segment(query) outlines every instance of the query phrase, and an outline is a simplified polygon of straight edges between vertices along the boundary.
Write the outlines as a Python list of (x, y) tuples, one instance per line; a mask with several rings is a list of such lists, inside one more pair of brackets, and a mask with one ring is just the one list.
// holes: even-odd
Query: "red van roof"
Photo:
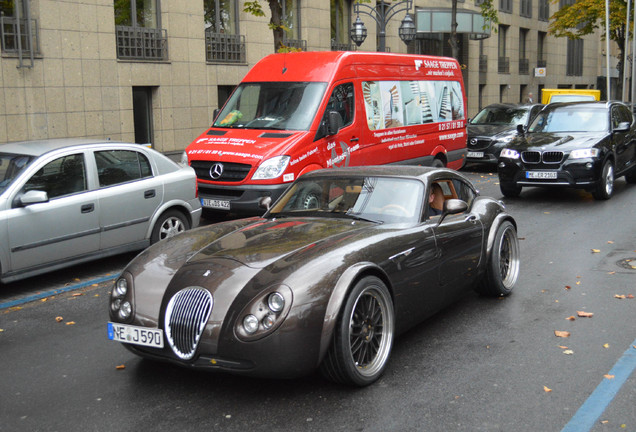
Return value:
[[(273, 54), (267, 56), (262, 59), (248, 72), (243, 81), (261, 82), (266, 81), (286, 81), (290, 82), (301, 81), (327, 82), (336, 79), (350, 77), (403, 77), (407, 79), (418, 76), (436, 79), (444, 79), (461, 76), (461, 70), (457, 61), (453, 58), (416, 55), (372, 52), (334, 51), (321, 51), (319, 52), (304, 52)], [(436, 74), (430, 71), (440, 70), (444, 72)], [(415, 66), (418, 60), (420, 65)]]

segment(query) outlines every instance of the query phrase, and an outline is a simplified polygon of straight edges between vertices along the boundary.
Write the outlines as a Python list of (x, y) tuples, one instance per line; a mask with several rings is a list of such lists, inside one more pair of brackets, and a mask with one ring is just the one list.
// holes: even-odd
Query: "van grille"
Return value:
[(165, 322), (166, 337), (174, 353), (180, 358), (184, 360), (190, 360), (194, 355), (202, 333), (212, 310), (213, 304), (212, 294), (203, 288), (189, 287), (178, 292), (171, 298), (166, 309)]
[[(212, 161), (207, 161), (193, 160), (190, 164), (195, 171), (198, 179), (209, 181), (230, 182), (239, 182), (245, 179), (251, 169), (251, 165), (246, 164)], [(220, 173), (220, 175), (213, 177), (214, 173)]]

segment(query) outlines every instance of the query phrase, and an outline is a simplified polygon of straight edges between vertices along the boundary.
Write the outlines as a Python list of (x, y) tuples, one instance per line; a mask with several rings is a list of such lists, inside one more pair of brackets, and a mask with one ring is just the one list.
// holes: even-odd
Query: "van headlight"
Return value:
[(588, 148), (586, 149), (579, 149), (573, 150), (570, 154), (570, 159), (594, 158), (599, 155), (599, 149), (597, 148)]
[(252, 178), (252, 180), (264, 180), (273, 179), (279, 177), (284, 172), (288, 165), (290, 160), (290, 156), (276, 156), (265, 161), (259, 166)]

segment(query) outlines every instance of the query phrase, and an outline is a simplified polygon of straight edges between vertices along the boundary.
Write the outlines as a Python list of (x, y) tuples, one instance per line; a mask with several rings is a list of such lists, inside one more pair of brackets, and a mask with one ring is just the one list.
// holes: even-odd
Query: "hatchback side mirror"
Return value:
[(24, 207), (35, 204), (44, 203), (48, 202), (49, 200), (47, 192), (38, 190), (32, 190), (20, 195), (16, 198), (15, 203), (17, 207)]

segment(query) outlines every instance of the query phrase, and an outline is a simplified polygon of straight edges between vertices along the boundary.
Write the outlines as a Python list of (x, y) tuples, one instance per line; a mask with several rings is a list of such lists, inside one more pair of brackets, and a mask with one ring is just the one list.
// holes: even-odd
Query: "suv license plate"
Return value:
[(225, 210), (230, 210), (230, 201), (228, 200), (221, 200), (211, 199), (201, 198), (201, 203), (203, 207), (218, 209)]
[(467, 153), (467, 157), (472, 158), (483, 158), (484, 156), (484, 152), (480, 152), (468, 151)]
[(557, 173), (555, 172), (533, 171), (528, 171), (530, 172), (526, 172), (526, 178), (531, 179), (556, 179), (557, 177)]
[(108, 322), (107, 326), (108, 334), (108, 338), (115, 341), (157, 348), (164, 348), (163, 335), (163, 331), (159, 329), (134, 326), (117, 323)]

